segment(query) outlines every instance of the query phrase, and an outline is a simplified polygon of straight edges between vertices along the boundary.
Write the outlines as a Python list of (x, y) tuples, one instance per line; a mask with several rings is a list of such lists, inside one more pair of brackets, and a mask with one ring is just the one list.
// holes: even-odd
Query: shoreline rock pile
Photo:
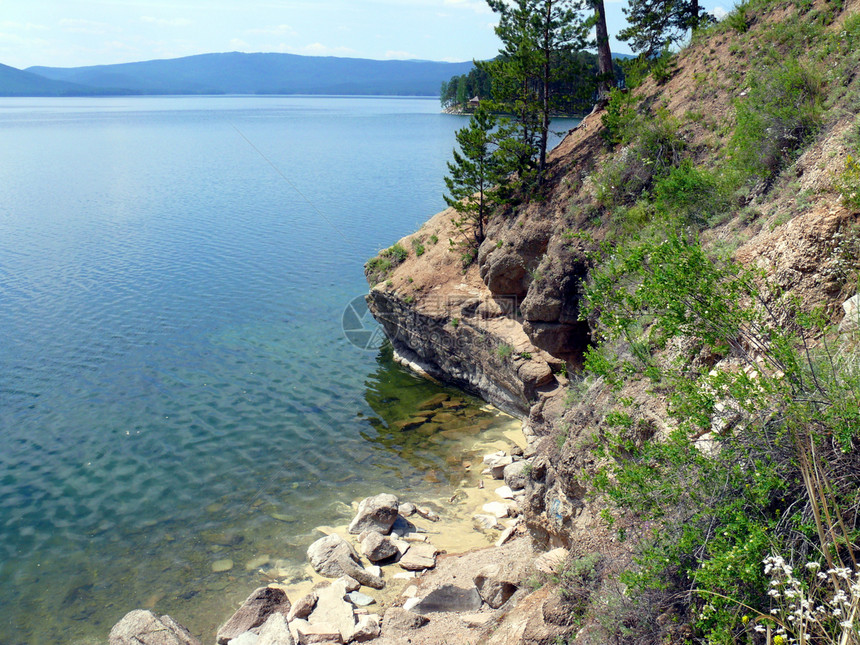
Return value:
[[(276, 583), (256, 589), (216, 633), (216, 645), (302, 645), (314, 643), (336, 643), (389, 642), (385, 633), (396, 634), (420, 629), (430, 621), (429, 615), (456, 613), (467, 628), (483, 627), (492, 615), (488, 612), (500, 608), (518, 591), (521, 576), (498, 564), (487, 565), (477, 571), (465, 572), (471, 584), (439, 584), (422, 595), (410, 580), (436, 567), (438, 556), (445, 552), (430, 542), (429, 533), (415, 525), (409, 518), (438, 522), (441, 517), (429, 507), (400, 501), (394, 494), (382, 493), (362, 500), (347, 530), (347, 537), (332, 532), (309, 545), (306, 556), (313, 571), (326, 580), (317, 583), (311, 591), (292, 603), (283, 587)], [(476, 531), (502, 531), (495, 546), (503, 546), (521, 527), (519, 516), (529, 465), (518, 448), (508, 453), (501, 451), (484, 456), (483, 474), (504, 484), (495, 490), (499, 500), (486, 503), (472, 518)], [(137, 610), (126, 615), (111, 631), (109, 645), (202, 645), (190, 632), (167, 616), (159, 617), (149, 611)], [(386, 589), (386, 581), (399, 581), (407, 587), (387, 602), (385, 613), (373, 612), (378, 599), (362, 591), (363, 586), (375, 591)]]

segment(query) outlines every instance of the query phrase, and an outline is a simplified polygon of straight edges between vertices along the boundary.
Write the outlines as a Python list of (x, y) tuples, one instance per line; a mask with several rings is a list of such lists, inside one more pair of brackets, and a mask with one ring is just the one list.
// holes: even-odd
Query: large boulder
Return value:
[(410, 545), (406, 553), (402, 555), (398, 563), (401, 568), (410, 571), (419, 571), (435, 567), (437, 550), (432, 544), (424, 543), (415, 543)]
[(369, 531), (361, 542), (361, 549), (363, 554), (372, 562), (378, 562), (393, 557), (399, 553), (398, 547), (394, 544), (388, 536), (384, 536), (375, 531)]
[(516, 461), (504, 467), (503, 472), (503, 478), (507, 486), (515, 491), (524, 489), (528, 481), (528, 472), (532, 465), (526, 461)]
[(256, 645), (295, 645), (294, 639), (289, 629), (287, 620), (282, 613), (273, 613), (266, 621), (260, 629), (259, 636)]
[(349, 543), (337, 534), (331, 534), (316, 541), (308, 548), (307, 555), (312, 568), (321, 576), (333, 578), (351, 574), (343, 569), (343, 560), (350, 561), (357, 566), (360, 561), (359, 555)]
[(496, 609), (502, 606), (518, 589), (518, 580), (497, 563), (485, 567), (475, 576), (474, 583), (480, 596), (491, 608)]
[(344, 579), (338, 579), (327, 587), (317, 590), (318, 599), (314, 609), (307, 619), (311, 625), (331, 625), (337, 628), (343, 642), (348, 643), (352, 638), (355, 627), (355, 619), (352, 605), (344, 599), (346, 593), (346, 585)]
[(247, 631), (259, 633), (259, 629), (273, 613), (280, 613), (287, 617), (291, 607), (287, 594), (281, 589), (273, 587), (260, 587), (253, 592), (227, 622), (219, 628), (216, 637), (217, 645), (226, 645), (232, 639), (237, 637)]
[(348, 530), (350, 534), (359, 534), (366, 530), (375, 531), (387, 536), (398, 515), (398, 498), (391, 494), (384, 493), (371, 497), (365, 498), (359, 505), (357, 514), (349, 526)]
[(135, 610), (126, 614), (111, 630), (109, 636), (109, 645), (201, 645), (200, 641), (193, 636), (188, 630), (174, 621), (171, 617), (166, 615), (159, 617), (149, 610)]

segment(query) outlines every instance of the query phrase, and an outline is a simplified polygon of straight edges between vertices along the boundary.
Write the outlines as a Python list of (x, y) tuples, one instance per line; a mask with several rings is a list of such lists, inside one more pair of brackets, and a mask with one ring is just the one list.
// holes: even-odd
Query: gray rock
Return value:
[(501, 529), (501, 525), (498, 519), (495, 515), (485, 514), (475, 514), (473, 517), (473, 524), (476, 529), (484, 531), (488, 530)]
[(344, 600), (346, 593), (345, 584), (342, 579), (334, 581), (328, 588), (317, 590), (318, 600), (313, 612), (308, 616), (308, 622), (312, 625), (331, 625), (337, 628), (343, 642), (350, 642), (355, 626), (355, 619), (352, 606)]
[(260, 638), (257, 634), (248, 631), (229, 641), (228, 645), (257, 645)]
[(219, 628), (215, 639), (219, 645), (225, 645), (232, 639), (247, 631), (258, 631), (257, 628), (264, 624), (273, 613), (280, 613), (286, 616), (290, 613), (291, 605), (285, 592), (281, 589), (270, 587), (261, 587), (254, 591), (226, 623)]
[(357, 607), (365, 607), (376, 603), (376, 600), (372, 597), (366, 594), (364, 594), (358, 591), (352, 591), (347, 594), (347, 600)]
[(435, 567), (435, 558), (437, 551), (433, 545), (425, 543), (414, 543), (400, 559), (398, 563), (401, 568), (411, 571), (417, 571)]
[(493, 564), (482, 569), (474, 578), (474, 582), (480, 596), (488, 605), (494, 609), (501, 607), (518, 589), (517, 581), (506, 575), (502, 567), (497, 564)]
[(857, 332), (860, 327), (860, 294), (856, 294), (843, 303), (844, 316), (839, 326), (840, 333), (851, 334)]
[(366, 498), (359, 504), (358, 513), (348, 527), (349, 534), (358, 534), (366, 530), (374, 530), (387, 535), (398, 515), (398, 500), (396, 496), (385, 493)]
[(304, 596), (292, 606), (287, 618), (288, 622), (291, 622), (296, 619), (304, 619), (308, 617), (316, 605), (318, 598), (317, 593), (313, 591)]
[(304, 622), (297, 626), (297, 633), (299, 645), (310, 645), (318, 643), (343, 643), (342, 637), (337, 627), (333, 625), (321, 623), (314, 625)]
[(359, 582), (353, 578), (349, 576), (342, 576), (337, 580), (343, 582), (346, 592), (356, 591), (362, 586)]
[(509, 456), (506, 456), (499, 459), (489, 466), (493, 479), (503, 479), (505, 468), (513, 463), (513, 458)]
[(440, 520), (440, 516), (428, 507), (416, 506), (416, 510), (417, 514), (426, 519), (433, 522), (436, 522)]
[(391, 533), (401, 537), (416, 531), (416, 526), (400, 514), (399, 514), (391, 528)]
[(408, 517), (416, 513), (416, 506), (410, 502), (406, 502), (399, 505), (399, 513), (404, 517)]
[(201, 645), (199, 641), (185, 628), (166, 615), (159, 618), (153, 612), (145, 610), (135, 610), (126, 614), (110, 631), (109, 640), (110, 645)]
[(517, 461), (510, 464), (503, 469), (503, 478), (507, 486), (516, 491), (524, 489), (528, 481), (528, 472), (531, 466), (527, 461)]
[(423, 615), (428, 613), (445, 612), (474, 612), (480, 610), (482, 603), (482, 599), (476, 587), (466, 588), (461, 588), (450, 584), (446, 584), (432, 591), (419, 602), (414, 609), (415, 613)]
[(381, 633), (379, 616), (375, 614), (368, 615), (360, 616), (353, 635), (353, 642), (361, 642), (371, 640), (377, 638)]
[(376, 589), (381, 589), (385, 587), (385, 582), (380, 576), (376, 575), (372, 572), (361, 567), (348, 557), (342, 556), (338, 562), (344, 575), (353, 578), (362, 585)]
[(359, 556), (353, 547), (339, 535), (331, 534), (316, 541), (308, 547), (307, 555), (312, 567), (316, 572), (325, 577), (335, 578), (348, 573), (342, 568), (341, 560), (345, 558), (357, 564), (360, 560)]
[(373, 531), (367, 533), (361, 544), (362, 553), (372, 562), (378, 562), (392, 557), (398, 554), (398, 547), (392, 542), (388, 536), (384, 536), (377, 532)]
[(259, 639), (255, 645), (295, 645), (294, 639), (289, 629), (287, 621), (283, 614), (275, 613), (270, 616), (259, 631)]
[(425, 625), (430, 621), (425, 617), (406, 610), (401, 607), (390, 607), (384, 614), (383, 618), (386, 629), (391, 628), (404, 631), (417, 629)]

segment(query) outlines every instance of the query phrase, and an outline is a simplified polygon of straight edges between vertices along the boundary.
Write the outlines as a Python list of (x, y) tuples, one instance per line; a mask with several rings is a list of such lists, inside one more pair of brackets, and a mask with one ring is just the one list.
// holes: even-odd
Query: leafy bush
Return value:
[(645, 192), (651, 189), (654, 181), (667, 175), (673, 167), (680, 163), (685, 144), (678, 132), (676, 120), (663, 112), (658, 112), (654, 117), (647, 120), (642, 119), (628, 126), (632, 131), (635, 127), (635, 133), (630, 139), (630, 144), (606, 162), (596, 180), (597, 201), (606, 208), (635, 203)]
[(780, 170), (795, 158), (796, 154), (814, 135), (820, 126), (822, 115), (821, 102), (823, 95), (822, 81), (818, 76), (793, 59), (788, 59), (779, 66), (751, 76), (747, 96), (736, 102), (737, 124), (730, 146), (733, 156), (733, 163), (742, 178), (764, 180), (766, 189)]
[(654, 190), (654, 196), (659, 206), (670, 213), (678, 215), (684, 220), (701, 225), (707, 224), (712, 217), (728, 208), (728, 195), (717, 175), (705, 169), (695, 166), (688, 160), (683, 160), (678, 166), (671, 169), (667, 175), (656, 183)]
[(855, 212), (860, 212), (860, 163), (849, 154), (843, 171), (836, 178), (834, 183), (837, 190), (841, 196), (843, 205)]
[(604, 127), (599, 134), (609, 146), (614, 146), (625, 141), (629, 134), (628, 130), (636, 115), (634, 108), (634, 98), (632, 93), (618, 88), (612, 88), (606, 108), (606, 113), (600, 118)]
[[(830, 569), (856, 559), (858, 539), (860, 464), (855, 446), (860, 432), (860, 378), (855, 359), (815, 345), (826, 331), (823, 318), (803, 312), (796, 304), (760, 282), (762, 277), (735, 264), (710, 258), (695, 239), (669, 230), (661, 241), (630, 244), (607, 251), (585, 292), (590, 313), (598, 319), (603, 338), (600, 347), (588, 352), (587, 368), (610, 381), (647, 379), (666, 393), (676, 428), (660, 441), (643, 441), (648, 434), (643, 421), (624, 409), (607, 415), (604, 427), (603, 453), (614, 461), (596, 478), (596, 487), (625, 512), (636, 513), (637, 563), (621, 580), (634, 589), (691, 590), (696, 629), (709, 643), (737, 643), (747, 627), (740, 615), (752, 608), (757, 617), (769, 614), (771, 585), (760, 564), (774, 549), (805, 562), (810, 555), (821, 554)], [(730, 358), (719, 365), (695, 363), (701, 354)], [(673, 347), (673, 361), (664, 352)]]
[(379, 252), (377, 256), (368, 261), (365, 265), (365, 274), (369, 282), (374, 286), (385, 279), (393, 268), (402, 263), (408, 256), (408, 252), (401, 244), (397, 243), (392, 246)]

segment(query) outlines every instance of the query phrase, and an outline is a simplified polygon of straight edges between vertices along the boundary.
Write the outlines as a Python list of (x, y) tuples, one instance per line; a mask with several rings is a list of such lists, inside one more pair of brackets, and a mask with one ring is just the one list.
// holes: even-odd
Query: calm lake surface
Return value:
[[(395, 365), (379, 338), (366, 350), (351, 345), (342, 332), (342, 314), (351, 301), (367, 292), (362, 263), (443, 208), (445, 166), (464, 118), (440, 114), (436, 99), (280, 97), (101, 98), (97, 99), (1, 99), (0, 110), (0, 644), (103, 643), (112, 624), (132, 608), (147, 607), (173, 616), (208, 642), (236, 603), (263, 580), (297, 578), (316, 526), (347, 521), (351, 500), (389, 489), (417, 499), (441, 497), (463, 476), (458, 469), (463, 442), (507, 422), (467, 397), (416, 378)], [(425, 400), (443, 391), (465, 400), (456, 423), (411, 434), (396, 429)], [(234, 567), (214, 574), (212, 563), (230, 558)]]

